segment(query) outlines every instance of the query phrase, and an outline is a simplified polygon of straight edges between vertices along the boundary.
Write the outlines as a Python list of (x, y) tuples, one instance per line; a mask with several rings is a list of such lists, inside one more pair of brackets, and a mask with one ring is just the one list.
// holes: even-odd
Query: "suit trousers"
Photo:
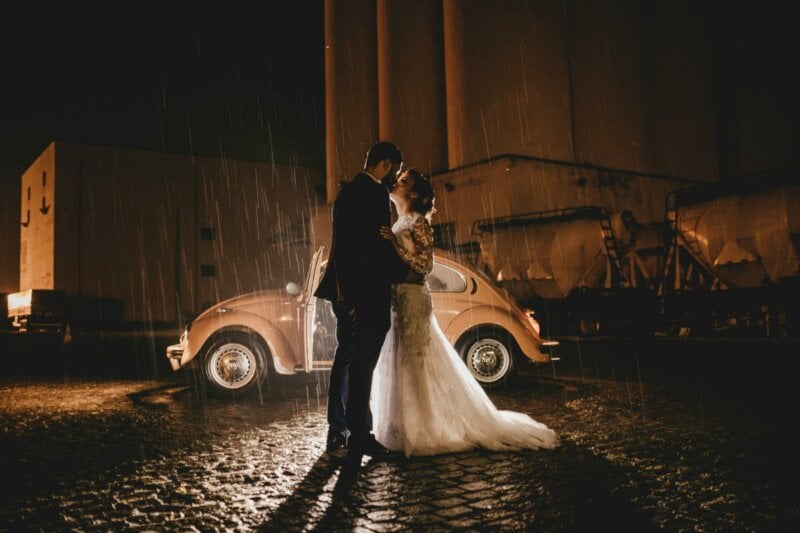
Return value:
[(328, 395), (328, 408), (327, 415), (329, 427), (329, 433), (346, 437), (348, 433), (345, 416), (346, 410), (348, 374), (351, 365), (353, 348), (354, 318), (349, 309), (342, 303), (335, 300), (332, 305), (337, 322), (336, 332), (337, 346), (334, 356), (330, 376)]
[(390, 326), (391, 300), (391, 287), (373, 292), (368, 300), (356, 303), (353, 318), (353, 348), (348, 381), (348, 397), (346, 407), (346, 416), (347, 426), (351, 434), (350, 440), (357, 447), (366, 443), (369, 438), (372, 427), (372, 418), (369, 404), (372, 385), (373, 372), (377, 363), (385, 338)]

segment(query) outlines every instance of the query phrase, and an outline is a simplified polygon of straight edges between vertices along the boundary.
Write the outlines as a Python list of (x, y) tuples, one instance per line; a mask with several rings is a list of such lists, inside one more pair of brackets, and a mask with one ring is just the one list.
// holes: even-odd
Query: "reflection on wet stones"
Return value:
[(261, 401), (204, 401), (173, 383), (45, 383), (8, 381), (0, 383), (3, 487), (0, 528), (83, 529), (259, 529), (280, 531), (310, 529), (524, 529), (561, 530), (629, 526), (639, 531), (651, 528), (755, 529), (764, 524), (783, 526), (797, 525), (798, 507), (788, 483), (781, 484), (772, 476), (782, 467), (787, 475), (796, 472), (796, 455), (787, 454), (788, 444), (771, 442), (773, 427), (744, 410), (732, 408), (690, 386), (625, 385), (611, 380), (565, 380), (566, 387), (529, 385), (493, 396), (499, 407), (527, 412), (558, 431), (564, 444), (553, 451), (488, 452), (483, 450), (424, 458), (393, 457), (381, 462), (368, 461), (351, 484), (340, 491), (340, 465), (324, 453), (325, 409), (307, 401), (304, 387), (286, 388)]

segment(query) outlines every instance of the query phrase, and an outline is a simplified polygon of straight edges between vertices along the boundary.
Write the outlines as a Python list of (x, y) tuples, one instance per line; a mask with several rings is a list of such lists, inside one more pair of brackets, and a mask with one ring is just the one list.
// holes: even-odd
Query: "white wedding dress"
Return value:
[[(523, 413), (498, 410), (468, 369), (441, 330), (432, 312), (431, 296), (425, 286), (414, 284), (399, 284), (394, 287), (392, 324), (385, 341), (374, 373), (370, 404), (373, 416), (373, 431), (377, 440), (390, 450), (401, 451), (408, 455), (429, 455), (461, 451), (479, 447), (495, 450), (509, 450), (525, 448), (553, 448), (559, 443), (555, 432)], [(427, 276), (432, 267), (432, 231), (426, 219), (418, 214), (399, 218), (392, 230), (401, 246), (399, 253), (413, 269)]]

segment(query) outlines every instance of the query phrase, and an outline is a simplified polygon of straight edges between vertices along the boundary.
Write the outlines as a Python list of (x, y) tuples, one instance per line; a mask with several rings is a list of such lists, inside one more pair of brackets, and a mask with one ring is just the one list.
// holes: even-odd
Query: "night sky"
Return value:
[(0, 41), (3, 75), (0, 90), (0, 180), (16, 179), (51, 140), (197, 154), (261, 160), (292, 161), (323, 167), (324, 123), (323, 4), (320, 0), (301, 2), (270, 2), (245, 10), (212, 10), (159, 8), (158, 12), (143, 10), (141, 4), (109, 5), (104, 11), (80, 11), (64, 8), (24, 13), (4, 13)]

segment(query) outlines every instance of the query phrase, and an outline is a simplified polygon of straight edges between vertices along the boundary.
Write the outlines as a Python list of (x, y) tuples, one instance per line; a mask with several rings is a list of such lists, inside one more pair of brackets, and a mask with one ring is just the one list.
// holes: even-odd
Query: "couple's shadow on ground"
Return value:
[[(371, 491), (382, 490), (389, 478), (393, 478), (389, 499), (398, 499), (380, 508), (400, 510), (406, 503), (422, 514), (405, 517), (405, 526), (414, 529), (458, 527), (459, 517), (447, 517), (448, 508), (438, 508), (436, 498), (450, 498), (442, 495), (467, 474), (482, 469), (480, 484), (494, 494), (491, 506), (484, 509), (475, 501), (471, 515), (474, 519), (472, 527), (498, 528), (497, 518), (492, 517), (492, 507), (511, 507), (523, 513), (515, 518), (526, 523), (525, 529), (535, 522), (546, 530), (597, 531), (604, 530), (658, 531), (653, 516), (620, 492), (620, 488), (637, 475), (630, 469), (613, 464), (593, 454), (589, 448), (565, 441), (556, 451), (489, 452), (485, 450), (438, 456), (434, 458), (406, 458), (400, 455), (367, 462), (358, 468), (347, 467), (344, 461), (323, 453), (289, 496), (258, 530), (265, 531), (307, 530), (322, 531), (350, 531), (357, 525), (352, 522), (364, 514), (363, 504), (370, 506)], [(555, 492), (549, 504), (519, 501), (515, 504), (503, 504), (513, 494), (505, 492), (509, 486), (534, 495), (536, 486)], [(491, 472), (499, 463), (502, 472), (499, 477)], [(562, 457), (537, 457), (552, 452)], [(419, 498), (434, 498), (424, 504)], [(522, 468), (508, 468), (525, 464)]]
[[(259, 528), (260, 531), (281, 531), (307, 529), (309, 522), (316, 522), (312, 530), (327, 531), (339, 529), (345, 526), (348, 505), (353, 502), (353, 492), (360, 480), (368, 479), (370, 471), (374, 469), (377, 461), (370, 459), (366, 464), (354, 465), (347, 462), (343, 456), (336, 456), (323, 452), (300, 483), (295, 487), (291, 495), (273, 512), (268, 521)], [(337, 476), (332, 488), (326, 490), (335, 475)], [(381, 460), (383, 462), (397, 460), (393, 457)], [(324, 511), (316, 507), (325, 506)]]

